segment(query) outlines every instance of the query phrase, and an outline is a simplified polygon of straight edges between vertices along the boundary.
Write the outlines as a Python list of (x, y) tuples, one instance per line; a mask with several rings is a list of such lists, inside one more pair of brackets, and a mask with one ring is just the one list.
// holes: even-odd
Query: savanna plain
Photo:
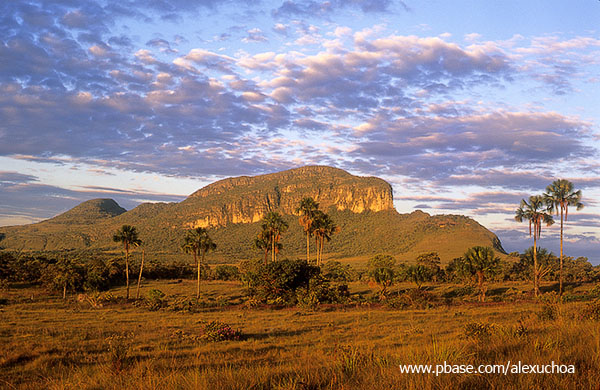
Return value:
[[(408, 283), (396, 283), (381, 300), (380, 286), (362, 281), (349, 282), (348, 301), (342, 304), (259, 304), (248, 297), (246, 285), (240, 281), (202, 281), (200, 298), (195, 298), (196, 281), (189, 279), (143, 281), (138, 299), (125, 300), (125, 287), (114, 287), (104, 293), (60, 296), (51, 294), (42, 286), (23, 283), (10, 283), (3, 286), (0, 314), (0, 387), (10, 389), (398, 389), (410, 388), (431, 389), (597, 389), (600, 384), (600, 338), (598, 288), (592, 283), (566, 283), (563, 299), (557, 298), (555, 283), (542, 283), (542, 298), (533, 298), (529, 282), (494, 282), (489, 285), (486, 302), (479, 302), (472, 288), (450, 283), (426, 283), (417, 288)], [(555, 363), (574, 365), (575, 374), (444, 374), (402, 373), (398, 366), (408, 364), (504, 364), (508, 361), (534, 365)]]

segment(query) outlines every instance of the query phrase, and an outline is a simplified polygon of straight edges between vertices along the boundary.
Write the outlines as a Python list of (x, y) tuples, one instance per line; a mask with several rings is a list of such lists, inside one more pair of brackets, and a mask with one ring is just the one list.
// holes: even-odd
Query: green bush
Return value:
[(487, 323), (483, 322), (470, 322), (465, 325), (463, 333), (466, 339), (471, 339), (477, 341), (482, 341), (489, 338), (492, 334), (495, 328), (494, 324)]
[(146, 302), (149, 309), (154, 311), (167, 306), (167, 302), (165, 298), (166, 294), (161, 291), (157, 289), (152, 289), (148, 292)]
[(264, 302), (271, 303), (280, 303), (293, 304), (297, 303), (297, 290), (309, 288), (310, 280), (320, 275), (320, 271), (319, 267), (308, 264), (303, 260), (279, 260), (260, 267), (252, 272), (255, 272), (249, 280), (251, 295)]
[(215, 342), (231, 340), (241, 340), (242, 336), (242, 331), (234, 329), (225, 323), (218, 321), (213, 321), (203, 326), (203, 333), (200, 338), (207, 341)]
[(434, 307), (440, 304), (440, 297), (433, 293), (416, 288), (410, 289), (403, 293), (387, 300), (386, 304), (390, 307), (396, 309), (426, 309)]
[(581, 318), (591, 320), (600, 321), (600, 299), (598, 299), (594, 301), (589, 303), (581, 310), (580, 315)]
[(220, 265), (215, 268), (215, 279), (218, 280), (228, 281), (233, 280), (240, 280), (240, 271), (237, 266), (227, 265)]

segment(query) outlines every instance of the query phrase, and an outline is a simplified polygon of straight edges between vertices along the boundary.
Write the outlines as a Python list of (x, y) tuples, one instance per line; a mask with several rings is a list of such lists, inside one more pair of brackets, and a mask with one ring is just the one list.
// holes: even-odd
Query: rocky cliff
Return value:
[(197, 191), (181, 203), (166, 203), (142, 204), (127, 212), (111, 199), (99, 199), (85, 202), (65, 213), (46, 221), (30, 225), (0, 228), (0, 237), (5, 236), (1, 245), (10, 250), (56, 250), (75, 249), (119, 251), (121, 247), (112, 241), (112, 234), (124, 224), (134, 225), (138, 230), (147, 254), (153, 253), (159, 260), (167, 256), (186, 258), (179, 248), (187, 228), (201, 226), (211, 226), (210, 235), (217, 244), (217, 249), (211, 256), (217, 261), (233, 262), (260, 256), (252, 244), (260, 229), (260, 221), (269, 210), (283, 214), (290, 227), (281, 240), (284, 258), (302, 257), (305, 253), (305, 234), (294, 213), (303, 197), (313, 197), (320, 205), (320, 209), (329, 213), (340, 229), (326, 245), (326, 251), (331, 258), (366, 257), (381, 253), (389, 253), (403, 260), (414, 260), (417, 254), (437, 250), (443, 261), (448, 261), (463, 254), (467, 248), (477, 245), (492, 246), (502, 253), (501, 243), (494, 234), (470, 218), (450, 215), (434, 216), (418, 211), (408, 214), (399, 214), (393, 207), (391, 186), (383, 180), (372, 177), (359, 177), (331, 167), (311, 166), (255, 177), (238, 177), (218, 181)]
[(333, 208), (339, 211), (349, 210), (354, 213), (369, 211), (375, 212), (393, 209), (393, 197), (391, 185), (379, 178), (354, 176), (340, 169), (321, 166), (309, 166), (277, 173), (253, 177), (238, 177), (218, 181), (197, 191), (179, 205), (186, 210), (187, 221), (183, 223), (188, 227), (226, 226), (231, 223), (250, 223), (260, 221), (268, 211), (276, 211), (282, 214), (294, 214), (302, 198), (311, 197), (325, 210)]

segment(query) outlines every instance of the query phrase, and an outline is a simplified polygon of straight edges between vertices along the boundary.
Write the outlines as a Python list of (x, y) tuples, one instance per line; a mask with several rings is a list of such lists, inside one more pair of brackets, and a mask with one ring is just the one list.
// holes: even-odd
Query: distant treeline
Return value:
[[(62, 291), (66, 288), (69, 292), (84, 291), (105, 291), (111, 288), (125, 283), (125, 262), (123, 256), (113, 256), (102, 254), (66, 252), (60, 253), (21, 254), (14, 252), (0, 251), (0, 283), (10, 283), (21, 282), (40, 284), (53, 291)], [(422, 283), (467, 283), (471, 282), (460, 269), (461, 259), (457, 258), (444, 267), (441, 266), (436, 252), (423, 253), (417, 260), (417, 264), (409, 264), (396, 261), (391, 255), (376, 255), (365, 268), (360, 268), (336, 261), (327, 261), (319, 267), (312, 266), (308, 271), (301, 270), (330, 282), (343, 283), (355, 281), (375, 282), (389, 285), (400, 282), (414, 282), (419, 288)], [(201, 280), (241, 280), (250, 287), (257, 285), (257, 276), (263, 272), (284, 274), (285, 265), (279, 261), (277, 266), (270, 265), (267, 271), (262, 270), (262, 258), (254, 261), (244, 261), (236, 265), (223, 265), (211, 266), (203, 264), (201, 270)], [(491, 281), (508, 281), (531, 280), (533, 263), (531, 247), (524, 253), (511, 253), (508, 260), (499, 262), (494, 273), (490, 274), (487, 279)], [(193, 279), (197, 277), (196, 265), (178, 261), (172, 262), (163, 262), (152, 259), (145, 262), (143, 273), (143, 279)], [(600, 280), (600, 266), (592, 266), (586, 257), (573, 258), (566, 256), (564, 260), (564, 277), (567, 282), (596, 282)], [(558, 258), (552, 253), (542, 248), (538, 248), (537, 255), (543, 271), (543, 281), (555, 281), (558, 277)], [(290, 260), (284, 259), (283, 262), (294, 262), (293, 268), (305, 260)], [(139, 258), (131, 262), (133, 271), (138, 269)], [(132, 276), (137, 278), (137, 271)]]

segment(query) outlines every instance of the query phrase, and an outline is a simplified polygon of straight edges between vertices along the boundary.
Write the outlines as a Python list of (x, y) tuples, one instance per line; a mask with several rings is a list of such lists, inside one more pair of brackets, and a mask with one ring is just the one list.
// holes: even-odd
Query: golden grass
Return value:
[[(471, 389), (490, 388), (513, 389), (534, 388), (597, 389), (600, 383), (600, 329), (598, 322), (580, 320), (576, 315), (582, 303), (564, 304), (557, 320), (539, 321), (540, 304), (529, 301), (485, 304), (465, 303), (426, 310), (391, 310), (384, 307), (328, 307), (313, 311), (296, 308), (272, 309), (268, 308), (246, 309), (241, 305), (207, 309), (195, 314), (173, 312), (165, 309), (153, 312), (127, 304), (109, 304), (95, 310), (87, 304), (47, 297), (44, 292), (35, 288), (23, 288), (4, 293), (9, 302), (0, 308), (0, 388), (39, 389), (402, 389)], [(400, 374), (398, 364), (477, 364), (504, 363), (508, 360), (530, 364), (548, 364), (552, 362), (576, 365), (576, 374), (466, 375)], [(222, 321), (244, 332), (245, 340), (213, 343), (198, 340), (204, 321)], [(223, 299), (236, 303), (243, 294), (243, 288), (234, 282), (204, 282), (203, 299)], [(144, 285), (144, 292), (157, 287), (169, 295), (194, 295), (194, 281), (183, 281), (179, 283), (161, 281)], [(471, 322), (493, 324), (494, 332), (485, 339), (465, 339), (464, 325)], [(367, 289), (366, 285), (352, 284), (352, 290)], [(526, 329), (521, 335), (515, 331), (520, 325)], [(111, 293), (122, 294), (122, 288)]]

